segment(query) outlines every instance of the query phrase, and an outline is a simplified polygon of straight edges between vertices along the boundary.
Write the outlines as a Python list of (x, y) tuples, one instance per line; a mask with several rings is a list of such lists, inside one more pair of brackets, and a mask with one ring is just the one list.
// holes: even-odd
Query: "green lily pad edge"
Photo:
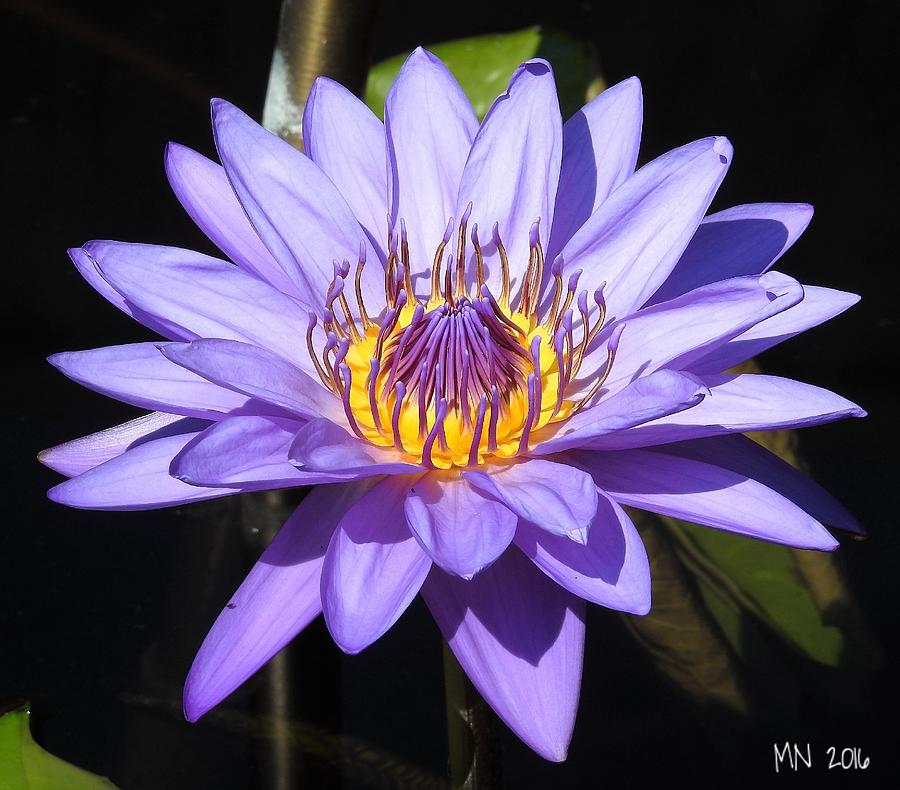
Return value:
[(72, 765), (46, 751), (33, 740), (30, 727), (30, 704), (22, 703), (0, 713), (0, 790), (117, 790), (116, 786), (108, 779)]

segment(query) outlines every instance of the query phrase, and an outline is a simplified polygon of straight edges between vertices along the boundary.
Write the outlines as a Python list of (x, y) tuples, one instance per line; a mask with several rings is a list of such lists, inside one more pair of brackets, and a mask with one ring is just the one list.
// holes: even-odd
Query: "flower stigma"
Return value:
[(474, 254), (474, 274), (467, 265), (467, 226), (473, 205), (469, 203), (458, 226), (456, 254), (446, 253), (455, 221), (451, 218), (433, 256), (428, 300), (417, 298), (413, 287), (406, 223), (401, 218), (399, 235), (389, 219), (384, 285), (386, 309), (380, 321), (373, 320), (366, 310), (361, 285), (366, 259), (362, 244), (353, 280), (358, 313), (353, 314), (346, 293), (350, 261), (334, 262), (334, 276), (325, 295), (322, 327), (326, 338), (319, 355), (314, 348), (314, 333), (319, 320), (311, 311), (307, 331), (307, 347), (322, 383), (341, 400), (349, 425), (358, 437), (380, 447), (391, 447), (432, 469), (479, 466), (487, 457), (510, 458), (528, 450), (530, 436), (541, 427), (567, 419), (593, 398), (611, 371), (620, 332), (613, 330), (608, 341), (606, 364), (587, 392), (569, 400), (566, 393), (579, 371), (585, 353), (605, 323), (604, 283), (592, 294), (599, 313), (591, 322), (587, 290), (578, 291), (579, 269), (563, 284), (563, 261), (559, 255), (550, 267), (553, 292), (549, 307), (539, 318), (545, 262), (540, 237), (540, 219), (532, 224), (529, 236), (529, 258), (514, 307), (511, 301), (510, 262), (496, 222), (490, 240), (500, 260), (501, 288), (496, 298), (484, 280), (484, 252), (475, 223), (469, 235)]

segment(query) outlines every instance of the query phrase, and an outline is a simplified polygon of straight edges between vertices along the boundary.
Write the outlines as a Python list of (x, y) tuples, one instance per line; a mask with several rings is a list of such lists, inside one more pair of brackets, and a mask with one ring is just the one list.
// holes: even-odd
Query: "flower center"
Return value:
[(564, 295), (561, 257), (551, 267), (554, 283), (552, 302), (542, 321), (538, 316), (544, 266), (538, 220), (530, 228), (530, 254), (515, 308), (510, 305), (510, 273), (507, 253), (495, 223), (491, 237), (501, 264), (501, 292), (496, 299), (484, 280), (484, 255), (475, 224), (470, 233), (474, 253), (474, 278), (467, 281), (467, 226), (471, 203), (459, 223), (456, 256), (444, 253), (452, 235), (452, 218), (433, 257), (430, 298), (420, 302), (413, 291), (406, 224), (401, 218), (399, 235), (389, 230), (385, 282), (386, 310), (379, 323), (367, 316), (360, 281), (365, 262), (363, 251), (357, 264), (354, 285), (359, 317), (354, 317), (344, 291), (350, 263), (334, 264), (334, 278), (326, 294), (323, 324), (326, 340), (320, 356), (314, 350), (313, 335), (318, 319), (311, 313), (306, 337), (309, 351), (323, 384), (341, 398), (348, 421), (355, 434), (377, 446), (392, 447), (431, 468), (478, 466), (489, 456), (508, 458), (527, 450), (531, 435), (542, 426), (566, 419), (592, 398), (608, 375), (616, 348), (611, 341), (605, 371), (577, 401), (566, 400), (566, 390), (577, 374), (587, 348), (604, 324), (603, 284), (593, 294), (600, 315), (590, 325), (587, 290), (577, 295), (580, 342), (576, 343), (573, 310), (580, 270), (571, 275)]

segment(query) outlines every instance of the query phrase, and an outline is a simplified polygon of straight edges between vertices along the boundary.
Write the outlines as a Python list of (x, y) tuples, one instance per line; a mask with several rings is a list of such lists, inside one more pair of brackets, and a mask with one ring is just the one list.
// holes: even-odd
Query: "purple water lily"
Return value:
[(166, 172), (182, 206), (229, 260), (167, 247), (96, 240), (69, 252), (82, 275), (107, 299), (165, 339), (51, 356), (51, 363), (77, 382), (152, 413), (41, 453), (42, 462), (69, 477), (48, 495), (73, 507), (115, 510), (159, 508), (254, 490), (314, 485), (223, 610), (199, 650), (185, 686), (184, 713), (192, 722), (229, 695), (321, 612), (338, 646), (356, 654), (384, 634), (420, 591), (457, 659), (488, 703), (521, 739), (549, 760), (565, 759), (580, 690), (586, 601), (638, 615), (650, 610), (649, 560), (623, 504), (794, 547), (832, 551), (838, 544), (823, 525), (860, 532), (854, 518), (822, 489), (741, 433), (813, 425), (864, 413), (855, 404), (818, 387), (775, 376), (725, 373), (740, 362), (839, 313), (858, 301), (855, 295), (807, 285), (769, 269), (808, 225), (813, 209), (805, 204), (746, 204), (704, 216), (733, 156), (728, 139), (712, 136), (670, 151), (635, 171), (642, 120), (641, 84), (634, 77), (606, 90), (563, 125), (550, 65), (538, 59), (521, 64), (480, 125), (460, 87), (438, 58), (419, 48), (409, 57), (386, 98), (384, 125), (350, 92), (325, 77), (315, 82), (303, 118), (305, 156), (220, 99), (211, 104), (220, 165), (176, 143), (166, 150)]

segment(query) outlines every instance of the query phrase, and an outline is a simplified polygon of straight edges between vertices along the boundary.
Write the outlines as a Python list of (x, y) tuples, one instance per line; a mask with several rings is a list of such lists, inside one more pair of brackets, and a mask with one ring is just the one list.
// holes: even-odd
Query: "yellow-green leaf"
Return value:
[(30, 707), (26, 704), (0, 715), (0, 790), (115, 790), (115, 785), (106, 778), (96, 775), (70, 764), (44, 750), (33, 740), (30, 730)]

